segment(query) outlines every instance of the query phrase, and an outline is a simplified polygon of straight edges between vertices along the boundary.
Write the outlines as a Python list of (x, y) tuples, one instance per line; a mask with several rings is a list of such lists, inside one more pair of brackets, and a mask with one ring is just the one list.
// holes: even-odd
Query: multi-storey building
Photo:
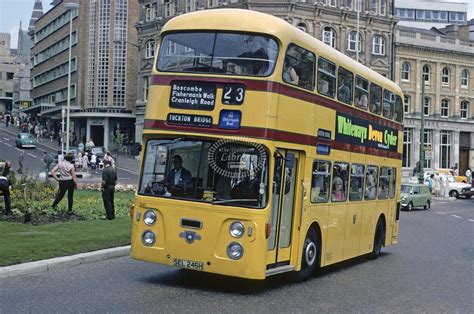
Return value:
[(20, 115), (20, 109), (29, 107), (31, 103), (31, 95), (30, 97), (31, 85), (30, 75), (31, 69), (31, 53), (32, 43), (31, 38), (28, 34), (28, 31), (22, 29), (22, 24), (21, 21), (18, 34), (18, 44), (15, 58), (16, 70), (17, 75), (14, 77), (13, 88), (13, 96), (12, 115), (16, 117)]
[(13, 91), (13, 80), (16, 75), (15, 56), (15, 50), (11, 49), (10, 46), (11, 39), (9, 33), (0, 33), (0, 113), (11, 113), (12, 109)]
[[(447, 30), (452, 35), (459, 35), (466, 26), (455, 26), (438, 30), (426, 30), (397, 26), (396, 33), (396, 65), (395, 80), (405, 93), (404, 146), (403, 160), (404, 174), (409, 175), (419, 159), (420, 147), (421, 117), (423, 113), (425, 124), (424, 137), (425, 149), (427, 158), (424, 166), (430, 168), (448, 168), (459, 165), (459, 173), (464, 173), (467, 167), (474, 167), (474, 41), (463, 40), (456, 36), (443, 35)], [(422, 80), (425, 80), (425, 94), (422, 100)]]
[(395, 14), (400, 20), (398, 25), (418, 28), (429, 29), (432, 27), (441, 28), (451, 24), (465, 24), (467, 19), (467, 14), (468, 4), (459, 2), (443, 0), (395, 0)]
[(297, 27), (366, 65), (385, 76), (393, 78), (393, 32), (397, 19), (393, 17), (393, 0), (318, 0), (314, 1), (304, 0), (299, 1), (289, 0), (154, 0), (139, 0), (141, 8), (139, 21), (136, 25), (139, 33), (140, 58), (139, 65), (136, 112), (137, 116), (136, 129), (137, 141), (140, 140), (151, 72), (156, 51), (156, 39), (164, 23), (174, 16), (197, 10), (221, 8), (237, 8), (255, 10), (276, 16)]
[[(92, 139), (97, 146), (110, 146), (113, 132), (119, 128), (125, 134), (128, 141), (134, 142), (135, 117), (132, 111), (136, 100), (136, 87), (132, 82), (136, 81), (136, 67), (137, 49), (126, 42), (137, 42), (135, 24), (138, 19), (138, 2), (130, 0), (80, 0), (72, 1), (54, 0), (51, 8), (34, 23), (32, 56), (33, 60), (32, 79), (33, 89), (32, 93), (33, 105), (21, 111), (30, 115), (41, 114), (42, 119), (47, 117), (46, 126), (57, 134), (60, 130), (63, 113), (67, 105), (67, 89), (69, 57), (69, 44), (72, 40), (71, 59), (71, 103), (70, 110), (72, 140), (78, 142)], [(80, 5), (79, 9), (67, 10), (65, 6), (66, 2), (74, 2)], [(72, 24), (70, 32), (70, 18), (72, 18)]]

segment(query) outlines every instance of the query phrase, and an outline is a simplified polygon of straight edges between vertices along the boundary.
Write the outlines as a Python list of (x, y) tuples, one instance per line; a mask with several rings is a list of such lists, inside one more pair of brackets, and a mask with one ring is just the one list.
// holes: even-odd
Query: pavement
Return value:
[(130, 246), (121, 246), (123, 247), (118, 247), (90, 252), (73, 255), (37, 261), (4, 267), (0, 267), (0, 279), (12, 277), (16, 277), (28, 275), (51, 270), (68, 267), (100, 261), (115, 258), (126, 256), (130, 255)]

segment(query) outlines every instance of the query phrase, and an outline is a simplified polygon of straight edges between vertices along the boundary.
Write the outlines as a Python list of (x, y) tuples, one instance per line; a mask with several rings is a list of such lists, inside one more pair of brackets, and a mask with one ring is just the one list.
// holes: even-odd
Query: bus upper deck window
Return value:
[(318, 84), (317, 82), (318, 89), (318, 93), (333, 98), (335, 97), (336, 85), (336, 65), (323, 58), (319, 58), (318, 65)]
[(314, 90), (314, 84), (315, 55), (311, 52), (296, 45), (292, 44), (288, 47), (285, 58), (282, 76), (284, 82), (299, 86), (306, 89), (310, 90)]
[(352, 105), (353, 97), (353, 73), (341, 67), (340, 66), (338, 73), (338, 100), (349, 105)]
[(389, 119), (392, 119), (393, 115), (393, 110), (395, 99), (395, 95), (391, 92), (388, 90), (384, 90), (383, 112), (383, 116)]
[(368, 94), (369, 84), (367, 80), (357, 76), (356, 78), (355, 99), (355, 103), (356, 107), (366, 110), (368, 109)]
[(381, 114), (382, 94), (382, 88), (379, 86), (375, 84), (371, 83), (370, 86), (370, 99), (369, 106), (370, 112), (377, 114)]
[(157, 68), (160, 71), (179, 72), (208, 73), (234, 75), (249, 76), (268, 76), (273, 72), (278, 54), (278, 46), (275, 40), (269, 37), (253, 35), (254, 34), (236, 33), (196, 32), (190, 32), (188, 33), (173, 33), (167, 34), (163, 37), (158, 57)]
[(403, 108), (402, 101), (401, 97), (397, 95), (395, 100), (394, 113), (394, 118), (396, 122), (400, 122), (400, 124), (403, 120)]

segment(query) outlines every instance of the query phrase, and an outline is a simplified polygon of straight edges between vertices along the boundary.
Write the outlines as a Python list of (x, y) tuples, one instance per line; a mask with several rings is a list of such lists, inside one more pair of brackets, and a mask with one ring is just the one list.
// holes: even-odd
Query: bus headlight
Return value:
[(154, 211), (153, 210), (150, 210), (146, 211), (143, 217), (145, 225), (151, 226), (155, 224), (156, 220), (156, 215)]
[(145, 231), (142, 236), (142, 241), (145, 246), (151, 246), (155, 243), (156, 237), (154, 233), (150, 231)]
[(240, 244), (236, 242), (233, 242), (229, 244), (227, 248), (227, 253), (230, 259), (236, 260), (240, 259), (243, 255), (243, 248)]
[(229, 232), (230, 230), (230, 235), (235, 238), (239, 238), (243, 236), (245, 231), (244, 225), (240, 222), (239, 221), (235, 221), (230, 225)]

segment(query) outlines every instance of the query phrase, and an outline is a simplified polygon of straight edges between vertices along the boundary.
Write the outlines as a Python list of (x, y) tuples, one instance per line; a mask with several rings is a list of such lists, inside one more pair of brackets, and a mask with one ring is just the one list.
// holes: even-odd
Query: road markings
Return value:
[(462, 217), (455, 215), (450, 215), (453, 217), (462, 219)]
[(474, 222), (474, 219), (468, 219), (468, 221), (473, 222)]
[(11, 139), (4, 137), (3, 138), (4, 140), (9, 141)]
[(6, 145), (10, 147), (14, 147), (13, 146), (7, 143), (3, 143)]
[(28, 153), (27, 154), (27, 155), (34, 158), (38, 158), (38, 157), (32, 154)]
[(445, 214), (447, 213), (445, 212), (436, 212), (436, 213), (444, 215)]
[(455, 213), (468, 211), (472, 211), (472, 209), (465, 209), (463, 210), (448, 211), (442, 212), (436, 212), (439, 213), (445, 214), (450, 213)]
[(19, 151), (20, 152), (24, 152), (22, 150), (16, 147), (15, 146), (15, 150)]

